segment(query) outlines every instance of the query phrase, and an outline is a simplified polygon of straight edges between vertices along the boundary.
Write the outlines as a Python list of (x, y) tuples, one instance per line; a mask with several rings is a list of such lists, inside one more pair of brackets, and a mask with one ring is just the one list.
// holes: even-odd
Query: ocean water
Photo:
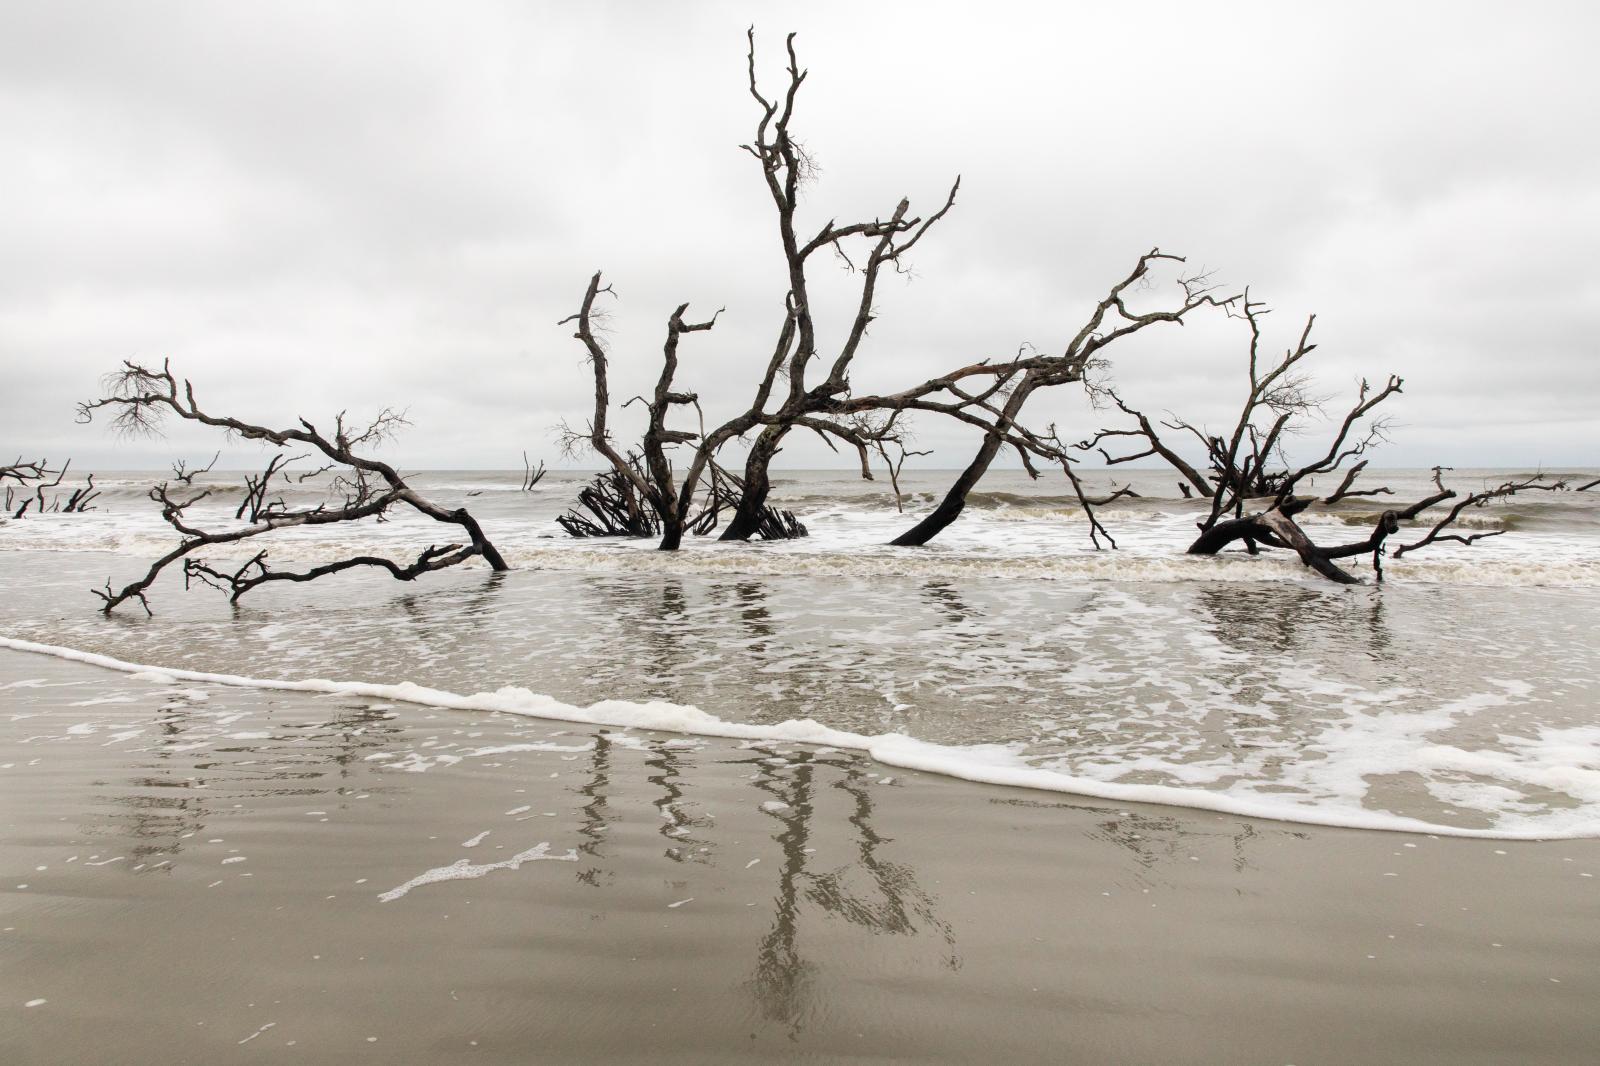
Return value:
[[(531, 492), (519, 491), (520, 472), (419, 473), (413, 484), (438, 500), (468, 504), (514, 569), (502, 575), (474, 565), (404, 584), (367, 574), (257, 591), (233, 608), (217, 593), (168, 580), (153, 594), (154, 620), (132, 605), (103, 618), (88, 588), (131, 580), (175, 540), (144, 495), (153, 475), (110, 475), (97, 512), (41, 516), (0, 525), (0, 645), (192, 680), (352, 694), (442, 707), (864, 751), (882, 763), (1000, 784), (1318, 824), (1504, 838), (1600, 837), (1600, 492), (1527, 493), (1470, 513), (1467, 532), (1507, 531), (1471, 546), (1439, 545), (1387, 563), (1384, 586), (1333, 587), (1284, 554), (1184, 557), (1200, 504), (1182, 499), (1170, 474), (1115, 471), (1141, 494), (1100, 511), (1119, 547), (1095, 551), (1076, 503), (1055, 481), (1002, 472), (986, 480), (963, 519), (926, 549), (886, 546), (943, 489), (948, 473), (906, 477), (903, 515), (884, 484), (841, 472), (782, 473), (775, 502), (796, 510), (813, 535), (790, 543), (731, 545), (698, 539), (676, 554), (655, 552), (651, 541), (574, 541), (554, 526), (584, 475), (552, 473)], [(410, 554), (442, 537), (437, 524), (404, 515), (332, 531), (290, 531), (271, 541), (273, 560), (309, 562), (369, 550)], [(1354, 500), (1306, 526), (1322, 542), (1363, 535), (1387, 500)], [(1402, 503), (1428, 492), (1427, 471), (1373, 472)], [(415, 772), (481, 757), (468, 745), (410, 755)], [(1458, 490), (1496, 483), (1517, 471), (1454, 471)], [(219, 491), (211, 517), (226, 521), (233, 507)], [(324, 490), (311, 482), (290, 503), (314, 502)]]

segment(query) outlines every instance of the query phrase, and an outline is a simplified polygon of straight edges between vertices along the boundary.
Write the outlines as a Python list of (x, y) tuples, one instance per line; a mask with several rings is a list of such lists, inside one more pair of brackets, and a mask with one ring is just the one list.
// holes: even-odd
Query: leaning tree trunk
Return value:
[(769, 464), (777, 453), (788, 427), (773, 425), (765, 428), (755, 441), (746, 460), (740, 498), (735, 513), (719, 539), (725, 541), (747, 541), (758, 533), (764, 519), (767, 499), (770, 493)]
[[(976, 455), (933, 511), (914, 526), (890, 542), (893, 546), (923, 546), (955, 521), (963, 511), (969, 494), (985, 474), (1004, 443), (1002, 434), (991, 430), (985, 437)], [(1013, 391), (1003, 410), (999, 426), (1004, 430), (1012, 425), (1038, 380), (1030, 371)]]
[(1002, 442), (999, 436), (992, 433), (986, 436), (976, 456), (951, 487), (935, 509), (913, 527), (890, 542), (896, 546), (923, 546), (955, 521), (964, 509), (968, 495), (986, 472), (1001, 447)]

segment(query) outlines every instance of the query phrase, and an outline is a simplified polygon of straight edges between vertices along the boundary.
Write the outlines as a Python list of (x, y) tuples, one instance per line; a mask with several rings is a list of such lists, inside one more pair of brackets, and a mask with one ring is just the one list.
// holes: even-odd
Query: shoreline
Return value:
[(1199, 811), (1050, 796), (885, 768), (849, 751), (589, 727), (480, 711), (444, 711), (349, 694), (297, 693), (134, 678), (59, 659), (0, 651), (0, 680), (15, 710), (0, 735), (5, 820), (0, 855), (6, 1061), (214, 1061), (270, 1048), (310, 1061), (743, 1061), (756, 1056), (795, 1060), (1387, 1062), (1565, 1062), (1587, 1055), (1600, 1035), (1591, 947), (1600, 937), (1600, 842), (1503, 843), (1296, 826)]
[(426, 708), (511, 714), (567, 725), (649, 730), (698, 737), (795, 744), (857, 752), (885, 767), (924, 772), (978, 784), (1120, 803), (1134, 803), (1210, 812), (1293, 825), (1503, 841), (1547, 841), (1600, 839), (1600, 825), (1580, 826), (1565, 832), (1514, 831), (1442, 825), (1382, 812), (1364, 816), (1307, 809), (1290, 812), (1268, 803), (1173, 786), (1098, 781), (1029, 766), (999, 745), (956, 747), (921, 741), (902, 734), (865, 735), (826, 727), (809, 718), (763, 726), (725, 721), (687, 704), (606, 699), (582, 708), (517, 686), (465, 695), (405, 682), (390, 684), (357, 681), (265, 679), (127, 662), (96, 653), (0, 636), (0, 650), (48, 656), (153, 681), (184, 681), (244, 688), (388, 700)]

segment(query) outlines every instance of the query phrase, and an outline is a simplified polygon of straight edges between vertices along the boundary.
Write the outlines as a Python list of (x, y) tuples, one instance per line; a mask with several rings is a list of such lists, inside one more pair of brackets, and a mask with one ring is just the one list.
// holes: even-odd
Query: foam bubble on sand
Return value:
[(446, 881), (474, 879), (500, 869), (516, 870), (526, 862), (542, 860), (565, 861), (578, 861), (576, 850), (569, 850), (565, 855), (550, 855), (548, 842), (541, 843), (510, 858), (498, 862), (475, 865), (465, 858), (450, 865), (428, 870), (407, 882), (378, 896), (379, 901), (388, 902), (401, 898), (413, 889), (424, 885)]
[(595, 744), (565, 745), (542, 742), (536, 743), (520, 743), (474, 749), (462, 753), (466, 757), (480, 757), (512, 753), (531, 752), (554, 752), (579, 753), (593, 750)]
[[(742, 740), (793, 742), (862, 752), (883, 764), (984, 783), (1075, 794), (1115, 801), (1173, 805), (1248, 817), (1326, 826), (1501, 839), (1563, 839), (1600, 837), (1600, 771), (1589, 735), (1581, 731), (1541, 731), (1536, 738), (1509, 745), (1511, 752), (1472, 751), (1426, 740), (1429, 735), (1454, 724), (1459, 714), (1517, 696), (1515, 685), (1427, 711), (1355, 712), (1318, 738), (1317, 750), (1287, 775), (1312, 774), (1320, 794), (1308, 796), (1273, 791), (1247, 780), (1222, 789), (1119, 781), (1141, 765), (1129, 762), (1102, 769), (1100, 778), (1028, 763), (1019, 744), (940, 745), (896, 733), (868, 735), (831, 728), (809, 718), (762, 725), (726, 721), (692, 706), (660, 701), (603, 700), (582, 708), (517, 686), (464, 695), (407, 683), (385, 684), (323, 680), (273, 680), (168, 669), (170, 676), (191, 682), (391, 700), (439, 708), (496, 712), (618, 728), (654, 730)], [(1454, 827), (1363, 806), (1367, 775), (1419, 769), (1429, 765), (1470, 771), (1514, 759), (1515, 778), (1534, 788), (1565, 794), (1577, 802), (1535, 815), (1505, 803), (1494, 804), (1491, 828)], [(92, 653), (0, 636), (0, 648), (47, 655), (131, 674), (152, 669)], [(1186, 779), (1195, 784), (1222, 776), (1192, 766)]]

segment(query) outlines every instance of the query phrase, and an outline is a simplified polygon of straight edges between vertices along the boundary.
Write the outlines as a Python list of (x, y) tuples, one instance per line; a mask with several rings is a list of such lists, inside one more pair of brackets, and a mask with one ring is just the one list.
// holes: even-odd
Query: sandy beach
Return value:
[(635, 731), (606, 731), (504, 715), (188, 683), (1, 651), (0, 785), (4, 1003), (0, 1058), (9, 1063), (233, 1061), (259, 1055), (309, 1062), (802, 1061), (1400, 1063), (1573, 1063), (1590, 1055), (1598, 1037), (1600, 844), (1590, 840), (1524, 843), (1325, 829), (1161, 807), (1116, 805), (891, 770), (853, 753)]

